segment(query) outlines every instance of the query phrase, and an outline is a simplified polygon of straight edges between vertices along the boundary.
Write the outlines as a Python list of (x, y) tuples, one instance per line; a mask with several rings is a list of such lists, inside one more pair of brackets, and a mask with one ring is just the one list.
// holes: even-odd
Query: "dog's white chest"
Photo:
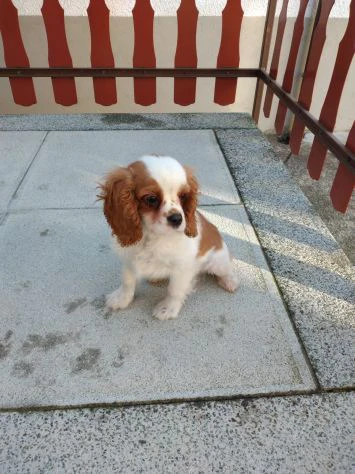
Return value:
[(147, 236), (137, 245), (132, 247), (124, 248), (120, 247), (116, 239), (115, 246), (117, 251), (124, 260), (129, 261), (134, 268), (137, 276), (150, 279), (163, 279), (167, 278), (178, 268), (183, 270), (196, 265), (196, 257), (198, 250), (198, 238), (191, 238), (187, 237), (182, 233), (177, 234), (172, 232), (170, 236), (164, 235)]
[(137, 273), (144, 277), (153, 278), (167, 278), (176, 264), (178, 257), (173, 245), (159, 245), (159, 241), (155, 241), (147, 242), (134, 257), (134, 262)]

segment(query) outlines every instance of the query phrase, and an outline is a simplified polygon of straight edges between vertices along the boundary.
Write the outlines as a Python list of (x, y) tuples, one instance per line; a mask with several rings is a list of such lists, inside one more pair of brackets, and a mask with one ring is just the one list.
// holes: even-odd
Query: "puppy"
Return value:
[(101, 192), (98, 197), (104, 201), (104, 214), (111, 228), (115, 247), (122, 260), (123, 265), (121, 286), (106, 298), (107, 307), (114, 310), (126, 308), (133, 300), (137, 282), (141, 278), (156, 280), (169, 279), (168, 294), (154, 309), (153, 316), (161, 320), (173, 319), (177, 317), (186, 297), (192, 288), (195, 277), (202, 272), (215, 275), (220, 286), (232, 293), (239, 287), (238, 279), (233, 273), (229, 252), (216, 227), (197, 211), (198, 184), (191, 170), (170, 157), (145, 156), (125, 168), (119, 168), (112, 171), (100, 186)]

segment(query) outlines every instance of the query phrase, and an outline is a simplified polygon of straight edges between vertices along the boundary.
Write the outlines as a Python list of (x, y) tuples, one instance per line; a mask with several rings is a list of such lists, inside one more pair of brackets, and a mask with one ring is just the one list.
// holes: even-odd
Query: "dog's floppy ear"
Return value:
[(193, 173), (192, 169), (188, 167), (184, 166), (187, 178), (187, 183), (190, 189), (184, 201), (183, 206), (186, 222), (185, 234), (189, 237), (195, 237), (197, 234), (196, 211), (198, 200), (198, 193), (199, 189), (197, 180)]
[(105, 182), (100, 185), (101, 191), (97, 198), (104, 200), (104, 213), (107, 220), (118, 240), (122, 246), (128, 246), (133, 245), (142, 239), (142, 228), (141, 219), (138, 210), (138, 203), (135, 197), (135, 186), (134, 179), (131, 172), (128, 168), (118, 168), (110, 173), (106, 178)]

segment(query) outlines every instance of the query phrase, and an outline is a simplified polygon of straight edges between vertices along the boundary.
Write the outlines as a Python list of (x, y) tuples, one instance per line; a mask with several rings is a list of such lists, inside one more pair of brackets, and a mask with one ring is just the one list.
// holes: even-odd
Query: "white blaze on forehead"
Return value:
[(185, 170), (181, 164), (176, 160), (170, 157), (164, 156), (144, 156), (140, 159), (145, 165), (152, 178), (156, 180), (162, 189), (165, 198), (175, 199), (179, 190), (183, 185), (187, 184), (187, 179)]

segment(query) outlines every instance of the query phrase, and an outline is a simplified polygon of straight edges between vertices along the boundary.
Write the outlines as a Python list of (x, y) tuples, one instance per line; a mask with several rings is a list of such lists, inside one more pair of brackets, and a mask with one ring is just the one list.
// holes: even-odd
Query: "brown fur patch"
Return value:
[(135, 186), (135, 194), (137, 199), (139, 199), (145, 195), (149, 194), (153, 194), (157, 195), (161, 198), (161, 189), (159, 185), (151, 176), (147, 169), (145, 164), (141, 161), (137, 161), (128, 166), (134, 180)]
[(163, 279), (159, 280), (148, 280), (149, 284), (159, 287), (163, 287), (167, 285), (169, 281), (169, 279)]
[(180, 197), (181, 202), (184, 212), (186, 221), (186, 225), (185, 234), (189, 237), (195, 237), (197, 234), (196, 211), (198, 200), (198, 184), (192, 170), (188, 167), (184, 166), (185, 171), (187, 179), (187, 186), (182, 187), (179, 193), (179, 197), (183, 194), (185, 195), (182, 201)]
[(133, 163), (126, 168), (118, 168), (112, 171), (107, 177), (105, 183), (101, 185), (101, 192), (97, 198), (104, 200), (104, 213), (108, 222), (111, 227), (113, 232), (122, 246), (129, 246), (134, 244), (142, 238), (141, 213), (153, 211), (139, 199), (148, 194), (155, 194), (161, 198), (161, 190), (158, 184), (149, 174), (144, 163), (138, 161)]
[(220, 234), (217, 228), (211, 223), (199, 212), (198, 213), (199, 218), (201, 226), (201, 239), (199, 245), (199, 249), (198, 256), (202, 256), (206, 254), (209, 250), (213, 248), (216, 250), (222, 249), (222, 239)]

